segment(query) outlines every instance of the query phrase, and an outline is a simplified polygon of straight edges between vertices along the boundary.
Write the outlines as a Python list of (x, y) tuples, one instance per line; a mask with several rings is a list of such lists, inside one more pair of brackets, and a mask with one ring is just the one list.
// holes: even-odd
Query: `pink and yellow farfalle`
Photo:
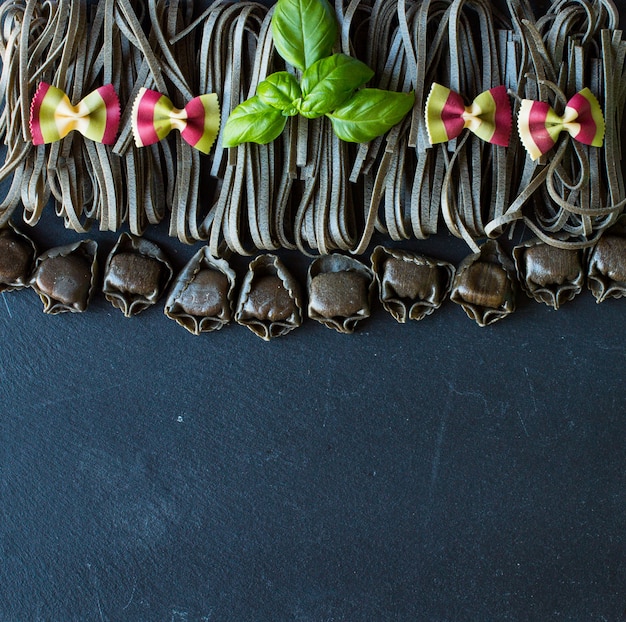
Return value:
[(425, 114), (426, 126), (431, 144), (447, 142), (459, 136), (466, 127), (484, 141), (501, 146), (508, 146), (512, 125), (512, 117), (510, 101), (505, 86), (499, 86), (484, 92), (477, 96), (470, 106), (466, 106), (462, 97), (457, 93), (435, 82), (432, 87), (426, 103)]
[(183, 109), (176, 109), (168, 97), (150, 89), (141, 88), (133, 106), (132, 117), (132, 128), (136, 145), (140, 147), (151, 145), (163, 139), (174, 129), (179, 130), (183, 139), (190, 145), (203, 153), (208, 154), (219, 132), (220, 122), (220, 111), (217, 95), (212, 93), (193, 98)]
[(602, 147), (605, 130), (605, 124), (601, 107), (597, 99), (588, 88), (584, 88), (568, 101), (563, 116), (558, 115), (548, 103), (526, 99), (522, 100), (518, 118), (518, 131), (522, 143), (533, 161), (552, 149), (562, 131), (569, 133), (574, 139), (583, 144), (598, 147)]
[(101, 87), (90, 93), (76, 105), (72, 105), (68, 97), (61, 89), (42, 82), (38, 87), (31, 103), (30, 118), (30, 127), (32, 142), (36, 145), (42, 145), (60, 140), (75, 129), (88, 139), (108, 145), (114, 144), (120, 122), (120, 104), (113, 85), (109, 84)]

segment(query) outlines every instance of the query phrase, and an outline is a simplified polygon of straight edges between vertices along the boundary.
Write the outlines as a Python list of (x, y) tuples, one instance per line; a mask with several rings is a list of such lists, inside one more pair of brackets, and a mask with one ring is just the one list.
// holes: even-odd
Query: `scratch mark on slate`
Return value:
[(6, 309), (10, 319), (13, 319), (12, 313), (8, 303), (8, 301), (4, 292), (2, 292), (2, 295)]
[(97, 604), (99, 612), (100, 618), (102, 621), (103, 622), (104, 622), (104, 618), (101, 606), (100, 601), (99, 595), (97, 595)]
[(330, 397), (332, 394), (332, 373), (330, 367), (327, 367), (326, 380), (326, 398), (324, 401), (324, 419), (322, 425), (323, 429), (327, 426), (328, 419), (331, 413), (330, 401)]
[(134, 596), (136, 591), (137, 583), (135, 579), (135, 582), (133, 586), (130, 598), (126, 605), (123, 608), (123, 610), (126, 610), (131, 604), (134, 598)]
[(525, 366), (524, 370), (527, 380), (533, 405), (533, 410), (536, 415), (538, 413), (537, 400), (536, 402), (535, 391), (534, 386), (531, 380), (529, 375), (528, 368)]
[(445, 431), (447, 423), (447, 418), (448, 412), (447, 409), (442, 415), (436, 440), (431, 472), (431, 494), (437, 479), (441, 459), (441, 455)]
[(94, 590), (96, 598), (96, 602), (98, 609), (100, 620), (103, 622), (105, 622), (105, 619), (101, 605), (99, 593), (99, 582), (97, 574), (96, 568), (92, 567), (92, 564), (86, 563), (87, 567), (91, 576), (91, 580), (92, 586)]
[(115, 391), (123, 388), (127, 384), (122, 382), (109, 386), (103, 387), (99, 389), (87, 389), (77, 394), (73, 394), (53, 399), (39, 401), (32, 405), (34, 409), (46, 408), (60, 404), (69, 401), (76, 401), (83, 397), (97, 395), (110, 391), (114, 393)]
[(442, 411), (439, 424), (439, 427), (435, 441), (434, 452), (431, 465), (431, 475), (429, 491), (429, 498), (432, 503), (434, 496), (434, 490), (438, 478), (441, 461), (447, 422), (452, 411), (453, 406), (453, 402), (452, 398), (453, 394), (482, 401), (484, 405), (485, 413), (489, 412), (489, 402), (487, 398), (483, 393), (474, 391), (459, 391), (453, 383), (447, 382), (448, 386), (449, 392), (445, 407)]
[(529, 437), (530, 437), (526, 426), (521, 414), (520, 411), (517, 411), (518, 416), (523, 429), (526, 436)]
[(448, 383), (449, 388), (450, 392), (462, 397), (473, 398), (479, 400), (483, 403), (484, 407), (484, 413), (486, 414), (492, 411), (491, 410), (489, 400), (486, 395), (482, 392), (478, 391), (462, 391), (457, 389), (452, 383)]

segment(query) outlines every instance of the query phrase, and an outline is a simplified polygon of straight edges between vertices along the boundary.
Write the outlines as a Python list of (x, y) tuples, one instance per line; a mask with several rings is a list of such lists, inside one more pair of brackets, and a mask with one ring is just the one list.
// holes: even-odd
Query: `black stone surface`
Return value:
[[(626, 620), (626, 321), (626, 300), (596, 304), (588, 290), (556, 312), (521, 295), (516, 313), (498, 324), (481, 330), (450, 302), (422, 322), (400, 326), (376, 304), (373, 315), (353, 336), (340, 335), (310, 320), (286, 337), (265, 343), (239, 325), (196, 338), (162, 314), (162, 303), (129, 320), (98, 295), (85, 314), (46, 317), (35, 293), (29, 290), (0, 295), (0, 621), (316, 622), (558, 620), (610, 622)], [(50, 210), (32, 234), (41, 248), (77, 240), (77, 234), (65, 231)], [(444, 235), (412, 246), (457, 264), (467, 251), (463, 243)], [(178, 270), (195, 251), (167, 238), (164, 226), (147, 236), (162, 243)], [(284, 259), (304, 284), (308, 260), (289, 253)], [(95, 232), (102, 263), (118, 236)], [(247, 262), (235, 261), (240, 278)]]
[[(355, 335), (345, 337), (310, 321), (286, 337), (267, 344), (239, 325), (196, 338), (163, 315), (160, 305), (128, 320), (98, 295), (86, 314), (46, 317), (31, 290), (3, 294), (0, 309), (0, 620), (237, 620), (621, 620), (626, 607), (625, 478), (625, 302), (613, 300), (597, 305), (588, 290), (557, 312), (522, 297), (516, 314), (482, 330), (451, 302), (421, 322), (400, 326), (379, 307)], [(466, 252), (462, 243), (447, 236), (421, 244), (456, 262)], [(193, 250), (167, 240), (168, 249), (179, 269)], [(37, 238), (75, 236), (51, 225)], [(306, 262), (293, 255), (291, 260), (303, 280)], [(104, 257), (112, 243), (106, 233), (100, 251)]]

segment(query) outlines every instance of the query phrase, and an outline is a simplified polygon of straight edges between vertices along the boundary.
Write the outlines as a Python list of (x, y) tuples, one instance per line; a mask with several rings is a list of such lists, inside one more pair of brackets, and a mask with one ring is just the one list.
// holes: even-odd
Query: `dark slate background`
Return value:
[[(557, 312), (522, 297), (515, 315), (482, 330), (451, 302), (421, 323), (399, 326), (380, 307), (354, 336), (342, 336), (310, 321), (287, 337), (266, 344), (243, 327), (231, 326), (218, 333), (194, 337), (164, 316), (160, 305), (128, 320), (98, 295), (86, 314), (48, 317), (32, 290), (0, 295), (0, 621), (147, 621), (183, 622), (232, 621), (396, 621), (557, 620), (626, 621), (625, 337), (624, 300), (596, 304), (588, 290)], [(31, 234), (42, 248), (75, 240), (50, 211)], [(457, 263), (468, 251), (462, 241), (443, 235), (412, 247)], [(168, 239), (163, 227), (148, 236), (162, 242), (178, 270), (195, 250)], [(303, 281), (308, 262), (294, 253), (284, 258)], [(117, 235), (95, 233), (103, 260)], [(235, 261), (241, 275), (246, 261)]]

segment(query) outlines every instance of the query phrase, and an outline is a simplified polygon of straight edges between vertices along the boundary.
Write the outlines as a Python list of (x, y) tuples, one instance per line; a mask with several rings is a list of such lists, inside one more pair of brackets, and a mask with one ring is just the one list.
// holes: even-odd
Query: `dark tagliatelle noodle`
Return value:
[[(6, 223), (21, 204), (25, 222), (35, 225), (51, 195), (66, 226), (83, 233), (96, 221), (101, 229), (116, 230), (125, 222), (136, 236), (169, 215), (171, 235), (186, 243), (207, 240), (213, 255), (296, 248), (305, 253), (326, 254), (338, 249), (362, 255), (376, 230), (394, 240), (421, 239), (436, 233), (441, 222), (477, 252), (479, 238), (497, 236), (519, 221), (550, 245), (588, 247), (618, 218), (625, 204), (619, 131), (625, 98), (625, 45), (617, 28), (618, 12), (609, 0), (554, 2), (546, 14), (536, 19), (528, 2), (509, 0), (498, 9), (485, 0), (355, 0), (335, 3), (338, 35), (334, 50), (361, 59), (373, 69), (372, 87), (415, 92), (414, 112), (385, 135), (354, 148), (335, 137), (327, 119), (289, 118), (284, 134), (266, 145), (248, 143), (226, 150), (219, 139), (208, 159), (184, 141), (179, 134), (143, 149), (133, 145), (130, 125), (131, 105), (141, 87), (162, 91), (180, 108), (198, 93), (217, 93), (222, 109), (222, 127), (235, 106), (251, 95), (270, 72), (284, 70), (299, 75), (275, 51), (272, 38), (272, 8), (252, 2), (217, 2), (197, 16), (192, 2), (105, 0), (93, 4), (60, 0), (56, 2), (4, 2), (0, 7), (2, 71), (0, 126), (7, 149), (0, 179), (13, 179), (0, 205), (0, 223)], [(568, 138), (561, 139), (554, 150), (535, 161), (526, 157), (514, 130), (508, 147), (488, 143), (468, 131), (442, 144), (430, 145), (423, 112), (430, 84), (443, 83), (468, 102), (479, 93), (501, 84), (508, 88), (517, 114), (522, 97), (548, 102), (558, 110), (585, 85), (599, 97), (606, 123), (606, 136), (603, 148), (588, 147)], [(113, 84), (123, 105), (119, 136), (113, 147), (89, 140), (74, 132), (51, 145), (33, 146), (28, 132), (30, 100), (41, 81), (56, 85), (75, 102), (102, 84)]]

